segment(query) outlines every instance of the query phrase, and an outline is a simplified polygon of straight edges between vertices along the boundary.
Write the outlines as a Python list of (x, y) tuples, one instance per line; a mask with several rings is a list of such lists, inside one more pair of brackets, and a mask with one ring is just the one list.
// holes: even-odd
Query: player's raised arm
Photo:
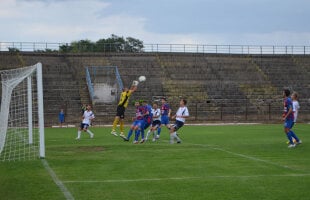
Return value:
[(134, 80), (130, 88), (130, 91), (131, 93), (136, 91), (137, 89), (137, 87), (139, 83), (138, 81)]

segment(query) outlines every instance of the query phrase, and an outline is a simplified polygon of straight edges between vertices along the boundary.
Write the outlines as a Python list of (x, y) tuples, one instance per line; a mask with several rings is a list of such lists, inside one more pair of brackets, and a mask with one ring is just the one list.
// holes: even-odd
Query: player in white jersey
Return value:
[(178, 136), (176, 131), (178, 130), (184, 125), (185, 121), (186, 118), (189, 117), (189, 112), (187, 107), (186, 106), (187, 102), (185, 99), (181, 99), (180, 102), (180, 106), (177, 111), (175, 115), (170, 118), (175, 119), (176, 119), (175, 123), (169, 127), (170, 131), (170, 144), (173, 144), (175, 139), (177, 140), (177, 143), (181, 143), (181, 139)]
[(145, 140), (147, 140), (151, 133), (153, 133), (153, 137), (152, 141), (154, 142), (156, 140), (156, 136), (157, 134), (155, 132), (161, 124), (161, 110), (162, 109), (158, 108), (158, 104), (156, 102), (154, 103), (153, 104), (152, 113), (153, 117), (153, 121), (150, 129), (148, 130)]
[[(292, 107), (293, 107), (292, 109), (294, 118), (293, 121), (293, 127), (296, 124), (298, 115), (298, 110), (299, 112), (300, 106), (298, 100), (298, 96), (297, 92), (293, 92), (291, 96), (292, 102)], [(302, 142), (300, 139), (298, 143), (293, 137), (293, 141), (296, 145), (297, 142), (297, 144), (301, 144)]]
[(87, 128), (90, 126), (91, 122), (95, 117), (93, 111), (92, 113), (91, 106), (89, 105), (87, 105), (82, 117), (82, 121), (80, 126), (78, 130), (78, 135), (76, 139), (79, 140), (81, 136), (81, 132), (83, 131), (88, 133), (91, 139), (92, 138), (94, 137), (94, 134)]
[(298, 111), (300, 108), (300, 107), (299, 103), (297, 99), (298, 97), (296, 96), (298, 96), (296, 92), (293, 92), (291, 96), (293, 107), (294, 123), (296, 123), (298, 115)]

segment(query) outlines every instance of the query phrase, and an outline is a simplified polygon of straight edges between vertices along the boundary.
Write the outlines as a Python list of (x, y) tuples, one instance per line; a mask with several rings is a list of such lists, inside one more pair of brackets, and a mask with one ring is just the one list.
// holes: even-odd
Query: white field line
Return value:
[[(296, 171), (302, 171), (298, 169), (297, 169), (284, 165), (279, 164), (271, 161), (265, 160), (251, 156), (250, 156), (243, 154), (230, 151), (224, 149), (219, 147), (213, 147), (209, 145), (203, 144), (192, 144), (190, 145), (195, 145), (209, 148), (215, 150), (220, 151), (233, 155), (248, 159), (249, 160), (260, 162), (275, 166), (282, 168), (291, 170)], [(189, 144), (191, 143), (186, 143)]]
[(67, 200), (74, 200), (74, 198), (70, 192), (63, 183), (57, 176), (55, 172), (50, 167), (48, 163), (45, 159), (42, 159), (42, 163), (43, 165), (50, 175), (55, 183), (59, 188), (62, 192)]
[(310, 174), (287, 174), (285, 175), (245, 175), (235, 176), (231, 175), (223, 176), (213, 176), (193, 177), (179, 177), (163, 178), (159, 178), (139, 179), (125, 179), (105, 180), (72, 180), (62, 181), (65, 183), (120, 183), (125, 182), (123, 183), (130, 182), (151, 182), (158, 181), (181, 180), (179, 181), (188, 180), (198, 179), (202, 180), (211, 179), (216, 179), (235, 178), (241, 179), (248, 178), (252, 178), (271, 177), (301, 177), (310, 176)]
[[(199, 179), (204, 180), (202, 179), (227, 178), (237, 178), (241, 179), (248, 178), (272, 177), (301, 177), (310, 176), (310, 174), (308, 173), (304, 173), (300, 174), (296, 173), (295, 173), (290, 174), (270, 175), (263, 175), (265, 174), (257, 175), (242, 175), (236, 176), (232, 175), (216, 176), (191, 177), (182, 177), (160, 178), (138, 179), (126, 179), (104, 180), (72, 180), (62, 181), (65, 183), (113, 183), (132, 182), (150, 182), (159, 181), (180, 180), (188, 180)], [(215, 150), (220, 151), (237, 156), (248, 159), (254, 161), (261, 162), (282, 168), (287, 169), (294, 171), (300, 171), (300, 170), (269, 161), (242, 154), (230, 151), (217, 147), (213, 147), (209, 145), (203, 144), (192, 144), (188, 143), (186, 144), (200, 146)], [(161, 140), (163, 141), (170, 142), (167, 140)]]
[[(233, 155), (248, 159), (249, 160), (260, 162), (261, 162), (275, 166), (286, 169), (303, 172), (302, 170), (297, 169), (284, 165), (283, 165), (273, 162), (266, 160), (265, 160), (251, 156), (230, 151), (224, 149), (219, 147), (215, 147), (210, 145), (204, 144), (198, 144), (190, 143), (186, 143), (186, 144), (198, 146), (204, 147), (215, 150), (220, 151)], [(170, 142), (167, 140), (162, 140), (165, 141)]]

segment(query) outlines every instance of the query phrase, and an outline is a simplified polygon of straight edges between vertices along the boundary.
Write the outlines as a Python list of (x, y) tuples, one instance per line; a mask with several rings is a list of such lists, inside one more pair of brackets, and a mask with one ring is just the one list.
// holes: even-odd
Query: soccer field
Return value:
[(95, 134), (95, 139), (89, 139), (87, 134), (83, 133), (80, 141), (75, 140), (77, 128), (46, 128), (46, 159), (33, 161), (0, 162), (0, 199), (47, 199), (112, 199), (142, 199), (153, 200), (206, 199), (246, 199), (310, 199), (310, 171), (310, 124), (298, 124), (293, 128), (304, 143), (293, 149), (287, 149), (286, 138), (281, 124), (278, 125), (244, 125), (200, 126), (186, 126), (180, 130), (181, 144), (169, 145), (168, 130), (163, 129), (160, 140), (154, 143), (150, 141), (143, 144), (132, 144), (110, 134), (111, 128), (90, 128)]

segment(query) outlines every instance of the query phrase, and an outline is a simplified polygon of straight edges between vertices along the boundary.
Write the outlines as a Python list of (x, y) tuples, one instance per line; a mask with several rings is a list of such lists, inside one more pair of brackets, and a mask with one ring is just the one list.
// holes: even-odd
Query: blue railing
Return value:
[(94, 94), (94, 83), (92, 81), (96, 76), (98, 69), (103, 68), (109, 68), (114, 69), (115, 73), (115, 77), (118, 85), (119, 91), (122, 91), (123, 87), (123, 83), (117, 66), (87, 66), (86, 69), (86, 79), (91, 99), (93, 102)]
[[(310, 46), (296, 45), (282, 45), (284, 46), (276, 45), (219, 45), (197, 44), (144, 44), (143, 49), (142, 47), (141, 52), (153, 53), (162, 52), (168, 52), (175, 53), (179, 52), (184, 53), (203, 53), (242, 54), (287, 54), (310, 55)], [(43, 52), (58, 52), (61, 46), (71, 44), (65, 43), (54, 43), (32, 42), (0, 42), (0, 51), (8, 51)], [(105, 47), (103, 52), (113, 52), (114, 48), (114, 44), (104, 44), (106, 48)], [(123, 49), (120, 53), (127, 53)]]
[(89, 71), (88, 67), (84, 68), (86, 69), (86, 81), (87, 83), (88, 89), (90, 96), (92, 102), (94, 98), (94, 89), (93, 85)]
[(115, 70), (116, 78), (119, 88), (120, 91), (124, 90), (123, 89), (123, 82), (122, 82), (120, 74), (118, 70), (118, 68), (116, 65)]

